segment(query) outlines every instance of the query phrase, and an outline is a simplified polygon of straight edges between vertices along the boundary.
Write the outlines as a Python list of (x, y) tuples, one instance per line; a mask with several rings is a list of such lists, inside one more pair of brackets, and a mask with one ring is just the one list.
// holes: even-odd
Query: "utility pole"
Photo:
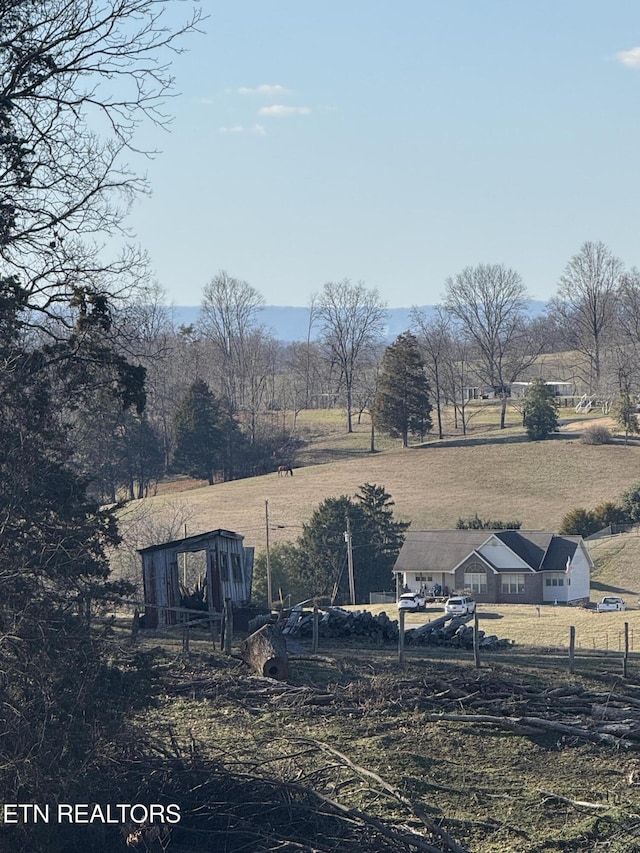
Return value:
[(270, 550), (269, 527), (269, 513), (268, 500), (265, 500), (266, 533), (266, 565), (267, 587), (267, 595), (269, 612), (271, 612), (273, 599), (272, 598), (271, 567), (270, 569)]
[(346, 514), (346, 531), (344, 535), (347, 546), (348, 572), (351, 604), (356, 605), (355, 584), (353, 562), (351, 529), (349, 516)]

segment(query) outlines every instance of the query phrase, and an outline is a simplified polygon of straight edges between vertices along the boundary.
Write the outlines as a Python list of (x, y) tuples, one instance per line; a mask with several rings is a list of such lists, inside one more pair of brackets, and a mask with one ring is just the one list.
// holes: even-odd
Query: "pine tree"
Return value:
[(403, 448), (408, 446), (409, 433), (422, 437), (432, 426), (431, 416), (430, 390), (423, 360), (416, 337), (407, 331), (399, 336), (384, 352), (378, 386), (373, 408), (373, 417), (375, 425), (380, 429), (388, 431), (392, 436), (402, 438)]
[(543, 440), (558, 429), (558, 414), (552, 387), (547, 385), (542, 378), (536, 378), (529, 387), (525, 396), (524, 421), (527, 434), (530, 440)]
[(354, 500), (348, 496), (326, 499), (313, 514), (297, 543), (300, 571), (307, 584), (310, 595), (323, 595), (338, 601), (348, 601), (350, 596), (347, 551), (345, 536), (349, 517), (356, 597), (357, 602), (367, 602), (370, 592), (391, 589), (393, 582), (391, 571), (409, 523), (396, 521), (393, 517), (393, 501), (382, 485), (364, 484)]
[(219, 402), (204, 381), (196, 380), (191, 385), (176, 412), (174, 420), (176, 439), (176, 448), (174, 458), (174, 468), (179, 471), (201, 479), (206, 479), (211, 486), (214, 482), (215, 471), (221, 466), (224, 454), (223, 416)]

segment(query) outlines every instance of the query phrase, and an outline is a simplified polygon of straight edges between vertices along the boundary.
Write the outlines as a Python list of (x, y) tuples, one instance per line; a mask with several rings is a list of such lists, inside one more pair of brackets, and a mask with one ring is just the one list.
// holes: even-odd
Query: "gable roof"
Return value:
[(218, 529), (208, 532), (197, 534), (180, 539), (148, 546), (144, 548), (138, 549), (138, 553), (142, 554), (160, 551), (177, 549), (187, 551), (191, 549), (195, 550), (199, 550), (198, 545), (204, 548), (207, 542), (219, 537), (244, 540), (243, 535), (224, 529)]
[[(496, 568), (497, 571), (512, 571), (516, 569), (522, 571), (521, 560), (533, 571), (546, 570), (563, 571), (568, 557), (573, 558), (582, 536), (562, 536), (545, 531), (499, 530), (444, 530), (412, 531), (407, 533), (394, 567), (394, 571), (433, 572), (453, 572), (455, 568), (492, 538), (497, 538), (515, 555), (513, 567)], [(492, 565), (491, 561), (483, 554), (477, 553), (477, 557)]]
[(533, 531), (522, 534), (519, 530), (495, 530), (494, 535), (523, 560), (534, 570), (540, 567), (550, 543), (554, 537), (553, 533)]

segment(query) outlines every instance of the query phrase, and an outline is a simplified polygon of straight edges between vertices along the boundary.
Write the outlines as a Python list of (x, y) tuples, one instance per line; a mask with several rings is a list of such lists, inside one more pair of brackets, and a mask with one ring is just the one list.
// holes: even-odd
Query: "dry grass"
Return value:
[[(559, 436), (544, 442), (528, 442), (517, 428), (501, 431), (490, 431), (463, 441), (446, 440), (404, 450), (396, 449), (375, 453), (344, 451), (344, 460), (295, 469), (294, 477), (280, 478), (275, 474), (183, 491), (178, 494), (190, 534), (220, 527), (242, 531), (249, 546), (265, 547), (265, 501), (269, 502), (272, 542), (294, 540), (314, 509), (328, 496), (353, 495), (364, 482), (383, 484), (395, 500), (397, 517), (411, 521), (414, 530), (453, 527), (458, 518), (478, 514), (484, 517), (519, 519), (525, 529), (557, 528), (564, 514), (575, 506), (592, 507), (606, 500), (615, 500), (624, 489), (640, 479), (640, 447), (631, 445), (584, 446), (572, 436)], [(160, 515), (170, 512), (176, 493), (144, 500), (145, 507)], [(360, 434), (347, 439), (354, 442), (363, 439)], [(136, 505), (129, 505), (128, 511), (136, 512)]]
[[(488, 635), (496, 635), (500, 638), (513, 640), (517, 646), (554, 649), (569, 648), (570, 625), (576, 628), (576, 646), (577, 650), (624, 651), (624, 622), (629, 624), (630, 651), (640, 652), (640, 609), (630, 609), (621, 613), (599, 613), (579, 607), (569, 607), (546, 605), (538, 609), (531, 605), (482, 604), (478, 606), (479, 627)], [(407, 628), (416, 627), (443, 615), (443, 607), (433, 607), (425, 614), (410, 614), (406, 620)], [(390, 618), (397, 618), (395, 607), (388, 605), (373, 605), (367, 608), (376, 613), (386, 610)], [(626, 598), (627, 606), (637, 606), (636, 599)]]

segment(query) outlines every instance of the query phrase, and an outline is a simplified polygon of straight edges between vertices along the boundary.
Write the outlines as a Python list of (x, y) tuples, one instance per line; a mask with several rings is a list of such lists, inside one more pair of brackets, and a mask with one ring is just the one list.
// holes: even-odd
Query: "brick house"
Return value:
[(503, 530), (457, 530), (408, 531), (393, 570), (399, 586), (413, 591), (428, 590), (440, 585), (445, 594), (469, 593), (479, 602), (541, 604), (545, 603), (576, 604), (589, 599), (592, 561), (581, 536), (565, 536), (543, 531)]

